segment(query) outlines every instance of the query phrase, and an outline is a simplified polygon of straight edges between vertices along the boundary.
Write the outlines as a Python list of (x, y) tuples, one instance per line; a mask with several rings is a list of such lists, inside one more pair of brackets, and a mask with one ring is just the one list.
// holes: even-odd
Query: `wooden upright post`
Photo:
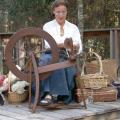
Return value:
[(0, 74), (3, 74), (3, 51), (2, 40), (0, 38)]
[(114, 31), (112, 30), (110, 30), (110, 58), (113, 59), (115, 58), (115, 49), (114, 36)]
[(84, 24), (83, 19), (84, 21), (83, 16), (83, 0), (77, 0), (78, 7), (77, 5), (78, 9), (78, 22), (79, 24), (78, 25), (80, 29), (81, 37), (82, 41), (83, 40), (83, 36)]

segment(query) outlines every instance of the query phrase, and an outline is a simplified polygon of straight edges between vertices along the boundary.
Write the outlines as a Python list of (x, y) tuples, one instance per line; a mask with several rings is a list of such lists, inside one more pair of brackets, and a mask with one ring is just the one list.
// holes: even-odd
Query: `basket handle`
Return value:
[[(103, 67), (102, 63), (101, 58), (96, 52), (90, 51), (89, 50), (88, 54), (94, 54), (98, 60), (100, 66), (99, 73), (99, 74), (103, 74)], [(84, 61), (81, 72), (81, 76), (85, 75), (84, 69), (85, 67), (85, 61)]]

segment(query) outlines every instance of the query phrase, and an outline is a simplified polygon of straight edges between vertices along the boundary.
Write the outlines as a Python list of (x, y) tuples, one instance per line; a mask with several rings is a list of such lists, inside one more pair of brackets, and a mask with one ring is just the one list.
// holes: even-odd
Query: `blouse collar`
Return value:
[[(60, 25), (56, 20), (55, 18), (54, 21), (58, 28), (59, 27), (60, 29)], [(67, 24), (67, 20), (65, 20), (65, 25), (64, 23), (63, 29)]]

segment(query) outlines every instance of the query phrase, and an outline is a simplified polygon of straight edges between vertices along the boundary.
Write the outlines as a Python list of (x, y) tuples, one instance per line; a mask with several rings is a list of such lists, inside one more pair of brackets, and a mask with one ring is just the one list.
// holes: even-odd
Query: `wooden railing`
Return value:
[(101, 36), (109, 36), (110, 50), (110, 58), (112, 59), (116, 59), (116, 61), (120, 66), (120, 28), (115, 28), (117, 29), (113, 28), (115, 29), (105, 29), (91, 30), (85, 30), (83, 34), (83, 38), (86, 37), (99, 36), (103, 37)]
[(4, 58), (5, 48), (8, 41), (11, 35), (13, 35), (13, 33), (0, 33), (0, 74), (4, 73), (3, 72), (4, 62)]
[[(84, 37), (91, 37), (98, 36), (102, 37), (103, 36), (107, 36), (109, 37), (110, 49), (110, 58), (113, 59), (113, 58), (117, 60), (116, 61), (120, 66), (120, 28), (116, 29), (104, 29), (88, 30), (84, 30), (83, 35), (83, 39), (84, 41)], [(5, 47), (6, 45), (6, 41), (10, 39), (8, 38), (15, 33), (0, 33), (0, 73), (4, 72), (3, 71), (4, 54)]]

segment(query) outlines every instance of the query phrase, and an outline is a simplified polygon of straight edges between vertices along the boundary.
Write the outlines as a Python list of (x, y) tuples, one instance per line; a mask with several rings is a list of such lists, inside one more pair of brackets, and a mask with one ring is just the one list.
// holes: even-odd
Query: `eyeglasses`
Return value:
[(55, 12), (55, 15), (64, 16), (67, 14), (67, 11), (59, 11)]

